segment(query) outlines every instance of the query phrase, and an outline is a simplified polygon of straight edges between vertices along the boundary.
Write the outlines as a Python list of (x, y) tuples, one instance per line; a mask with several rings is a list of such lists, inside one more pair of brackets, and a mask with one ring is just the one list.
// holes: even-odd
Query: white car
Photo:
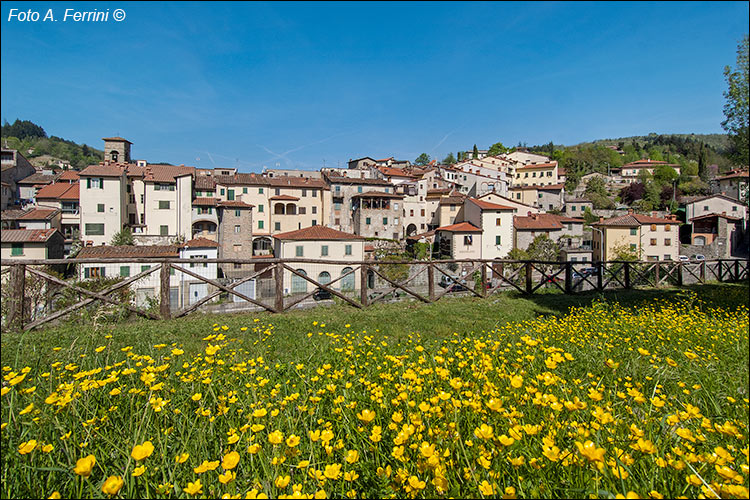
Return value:
[(682, 262), (687, 262), (690, 260), (688, 256), (683, 255), (679, 255), (678, 258), (679, 261)]
[(705, 256), (702, 254), (696, 254), (695, 256), (694, 254), (694, 259), (697, 261), (705, 261)]

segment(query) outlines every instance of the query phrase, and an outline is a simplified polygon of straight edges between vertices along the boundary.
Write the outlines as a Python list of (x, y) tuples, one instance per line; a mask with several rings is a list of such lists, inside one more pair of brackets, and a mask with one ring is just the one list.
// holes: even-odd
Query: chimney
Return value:
[(652, 217), (656, 218), (657, 216), (657, 211), (652, 211)]
[(629, 208), (628, 211), (628, 215), (632, 215), (634, 212), (635, 211), (631, 208)]
[(599, 223), (603, 223), (604, 221), (604, 217), (600, 216), (599, 219)]

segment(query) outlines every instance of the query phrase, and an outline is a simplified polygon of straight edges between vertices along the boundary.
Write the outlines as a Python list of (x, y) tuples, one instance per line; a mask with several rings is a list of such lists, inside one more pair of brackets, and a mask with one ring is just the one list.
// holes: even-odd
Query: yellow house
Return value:
[(677, 260), (679, 253), (679, 224), (675, 216), (664, 218), (639, 214), (634, 214), (631, 209), (627, 215), (612, 218), (605, 220), (601, 217), (599, 222), (592, 225), (594, 229), (592, 241), (594, 261), (602, 261), (616, 260), (616, 254), (618, 250), (623, 249), (635, 252), (641, 261)]

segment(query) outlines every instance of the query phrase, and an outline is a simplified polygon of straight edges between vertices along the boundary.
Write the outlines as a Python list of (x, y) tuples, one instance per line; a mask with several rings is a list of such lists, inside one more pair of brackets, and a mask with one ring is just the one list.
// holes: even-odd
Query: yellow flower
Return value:
[(576, 440), (575, 444), (581, 454), (591, 462), (603, 462), (603, 457), (606, 452), (605, 448), (597, 448), (595, 444), (589, 440), (584, 443), (577, 442)]
[(509, 437), (503, 434), (498, 439), (500, 443), (504, 446), (508, 446), (512, 445), (515, 441), (515, 439), (511, 437)]
[(475, 429), (474, 432), (475, 436), (480, 439), (491, 439), (493, 436), (493, 430), (492, 426), (488, 426), (487, 424), (481, 424), (481, 426)]
[(240, 455), (236, 451), (232, 451), (224, 456), (222, 462), (222, 467), (226, 470), (230, 470), (235, 468), (238, 464), (240, 459)]
[(253, 417), (257, 418), (261, 418), (267, 414), (267, 410), (265, 408), (261, 408), (256, 410), (253, 412)]
[(42, 451), (46, 453), (49, 453), (54, 450), (54, 445), (50, 444), (47, 444), (42, 447)]
[(191, 396), (191, 399), (196, 402), (201, 400), (202, 396), (202, 393), (196, 393)]
[(59, 491), (55, 491), (47, 498), (50, 499), (60, 499), (61, 497), (61, 493), (60, 495)]
[(375, 417), (376, 415), (374, 411), (368, 409), (364, 409), (359, 413), (357, 413), (357, 418), (362, 421), (366, 423), (370, 423)]
[(260, 445), (256, 443), (249, 446), (247, 450), (249, 454), (256, 454), (260, 451), (261, 447)]
[(359, 474), (355, 471), (348, 471), (344, 473), (344, 480), (350, 482), (352, 482), (359, 478)]
[(340, 478), (341, 472), (341, 464), (331, 464), (325, 466), (324, 476), (329, 479), (336, 480)]
[(352, 464), (358, 461), (359, 455), (357, 450), (349, 450), (346, 455), (345, 459), (347, 463)]
[(35, 449), (37, 445), (37, 441), (32, 439), (26, 442), (21, 443), (21, 444), (18, 449), (18, 452), (23, 455), (23, 454), (27, 454), (34, 450)]
[(277, 488), (285, 488), (289, 483), (291, 479), (289, 475), (285, 476), (280, 476), (275, 479), (274, 484), (275, 484)]
[(188, 453), (184, 453), (175, 457), (175, 462), (181, 464), (185, 462), (189, 458), (189, 454)]
[(282, 443), (284, 439), (283, 434), (280, 430), (276, 430), (269, 434), (268, 438), (270, 443), (276, 445)]
[(228, 444), (230, 444), (230, 445), (235, 443), (240, 440), (240, 436), (236, 434), (232, 434), (228, 439)]
[(75, 465), (74, 471), (76, 474), (84, 477), (88, 477), (91, 473), (96, 462), (94, 455), (88, 455), (88, 456), (77, 460), (76, 467)]
[(234, 481), (236, 478), (236, 474), (234, 471), (228, 470), (224, 472), (225, 473), (219, 475), (219, 479), (220, 483), (224, 484), (228, 484), (230, 482)]
[(200, 479), (199, 479), (194, 482), (189, 482), (186, 488), (183, 488), (183, 491), (190, 495), (194, 496), (202, 493), (202, 485)]
[(615, 362), (610, 357), (605, 363), (607, 367), (608, 367), (614, 370), (618, 368), (620, 364), (619, 362)]
[(511, 377), (511, 386), (516, 389), (522, 387), (523, 383), (523, 377), (519, 375), (518, 375)]
[(286, 443), (288, 447), (293, 448), (297, 446), (300, 442), (300, 437), (297, 436), (293, 434), (287, 438)]
[(141, 445), (135, 445), (131, 453), (131, 457), (137, 461), (140, 461), (151, 456), (154, 450), (154, 447), (150, 441), (146, 441)]
[(145, 471), (147, 466), (143, 465), (142, 466), (136, 467), (132, 473), (133, 478), (134, 477), (138, 477), (142, 475)]
[(696, 487), (701, 486), (702, 482), (694, 473), (686, 477), (686, 482), (691, 485)]
[(490, 496), (494, 495), (495, 491), (495, 490), (491, 484), (486, 480), (485, 480), (479, 485), (479, 489), (482, 494), (486, 496)]
[(414, 476), (410, 476), (408, 480), (408, 483), (410, 487), (416, 490), (420, 490), (425, 488), (427, 486), (426, 485), (425, 481), (421, 481), (418, 477)]
[(31, 403), (18, 413), (20, 414), (18, 415), (24, 415), (31, 412), (32, 411), (34, 407), (34, 403)]
[(110, 496), (117, 494), (125, 483), (120, 476), (109, 476), (102, 486), (102, 492)]

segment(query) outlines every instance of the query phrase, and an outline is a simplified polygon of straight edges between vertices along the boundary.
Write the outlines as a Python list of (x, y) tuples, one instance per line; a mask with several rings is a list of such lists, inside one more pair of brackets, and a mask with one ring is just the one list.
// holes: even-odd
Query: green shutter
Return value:
[(259, 220), (258, 223), (258, 229), (263, 229), (264, 227), (264, 222), (263, 220)]
[(103, 189), (103, 178), (99, 178), (100, 188), (101, 189)]
[(11, 254), (12, 256), (23, 255), (23, 243), (12, 243), (12, 250)]

